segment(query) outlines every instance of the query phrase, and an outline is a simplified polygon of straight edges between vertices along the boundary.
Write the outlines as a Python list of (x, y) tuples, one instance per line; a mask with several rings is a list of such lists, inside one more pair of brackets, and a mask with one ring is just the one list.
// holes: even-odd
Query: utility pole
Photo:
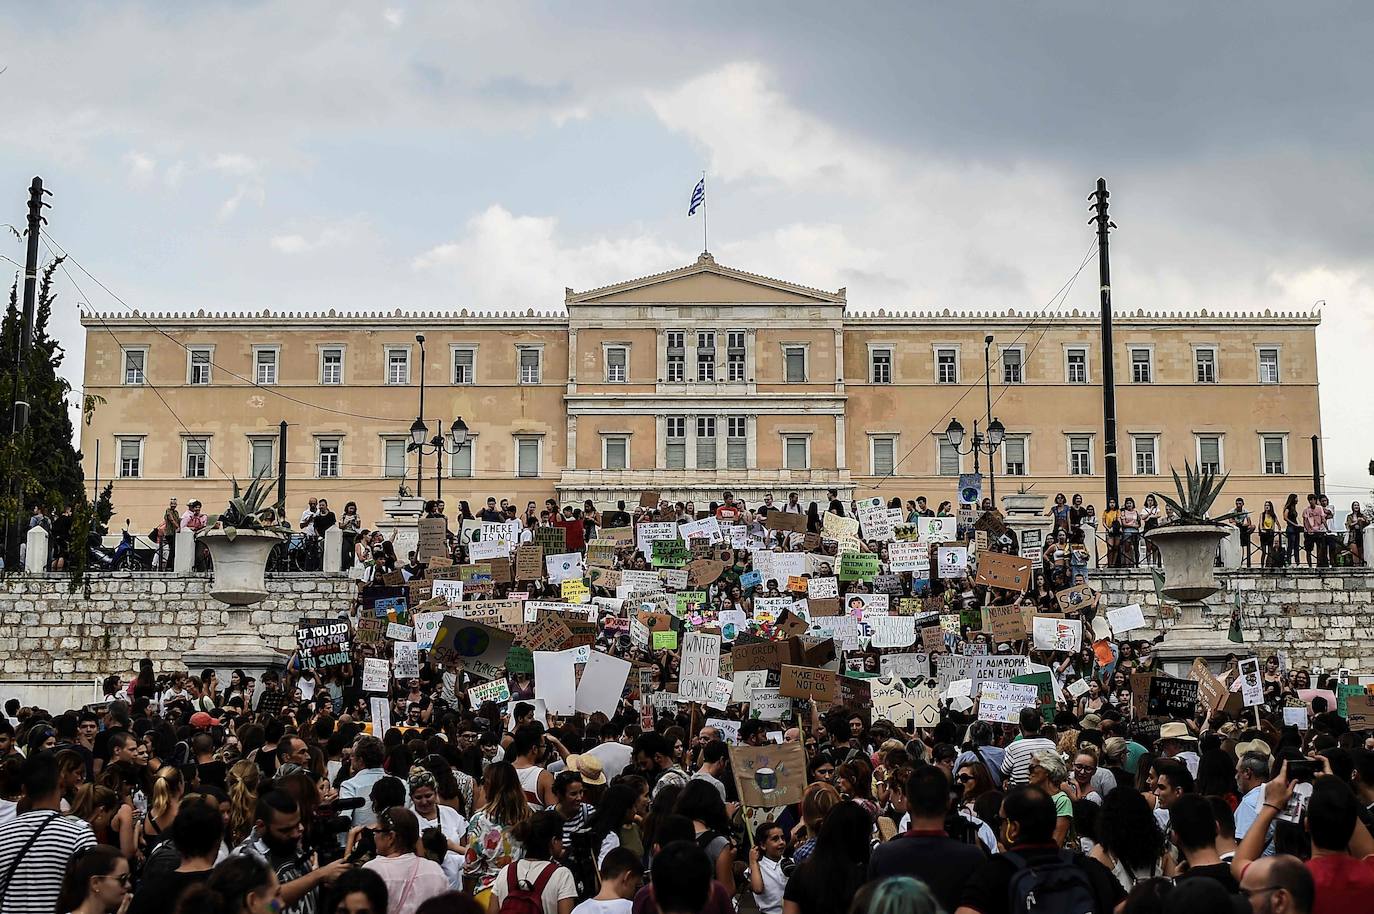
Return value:
[(1114, 348), (1112, 340), (1112, 312), (1109, 255), (1109, 230), (1117, 226), (1108, 218), (1109, 195), (1105, 178), (1099, 177), (1095, 192), (1088, 197), (1093, 201), (1090, 209), (1096, 213), (1088, 222), (1097, 224), (1099, 265), (1101, 324), (1101, 345), (1104, 438), (1104, 463), (1106, 475), (1106, 499), (1120, 506), (1117, 454), (1114, 366)]
[[(1311, 437), (1311, 442), (1313, 482), (1313, 493), (1319, 496), (1323, 495), (1320, 447), (1319, 444), (1319, 438), (1316, 434)], [(1370, 465), (1374, 468), (1374, 463)]]
[[(39, 241), (43, 219), (42, 214), (44, 189), (41, 177), (34, 177), (31, 184), (28, 204), (25, 273), (24, 279), (21, 322), (16, 341), (11, 401), (11, 420), (9, 434), (10, 439), (17, 438), (27, 426), (30, 406), (24, 399), (25, 393), (23, 380), (25, 363), (32, 345), (33, 326), (36, 298)], [(6, 519), (5, 564), (6, 571), (18, 571), (22, 522), (22, 504), (17, 504), (15, 515)], [(10, 494), (18, 501), (21, 494), (17, 473), (10, 483)]]
[(282, 512), (282, 522), (286, 519), (285, 509), (286, 503), (287, 469), (287, 423), (284, 419), (279, 425), (277, 500)]
[[(419, 400), (417, 418), (417, 423), (423, 423), (425, 384), (425, 338), (423, 334), (416, 334), (415, 338), (419, 347), (420, 359), (419, 386)], [(422, 498), (423, 480), (423, 451), (417, 454), (416, 483), (416, 498)]]
[[(990, 428), (992, 419), (991, 412), (990, 381), (990, 347), (995, 339), (992, 335), (985, 335), (985, 393), (986, 405), (985, 428)], [(989, 464), (988, 473), (990, 492), (994, 510), (996, 510), (995, 471), (994, 456), (989, 453)]]

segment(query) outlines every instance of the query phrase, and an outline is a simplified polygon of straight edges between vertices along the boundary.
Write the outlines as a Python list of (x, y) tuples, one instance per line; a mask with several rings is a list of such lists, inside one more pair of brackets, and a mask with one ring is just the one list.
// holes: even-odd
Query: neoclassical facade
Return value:
[[(949, 418), (986, 427), (988, 399), (1007, 436), (991, 460), (999, 494), (1032, 484), (1039, 492), (1078, 492), (1101, 508), (1104, 490), (1100, 332), (1096, 313), (892, 313), (849, 309), (844, 289), (830, 292), (729, 268), (705, 254), (681, 269), (580, 292), (567, 289), (562, 312), (334, 314), (269, 311), (251, 314), (86, 314), (85, 391), (105, 398), (81, 433), (87, 479), (114, 480), (117, 515), (151, 527), (170, 497), (199, 497), (212, 512), (227, 498), (230, 475), (242, 480), (278, 464), (280, 422), (285, 422), (289, 509), (297, 513), (309, 494), (358, 503), (366, 522), (402, 484), (431, 498), (439, 485), (450, 507), (460, 499), (636, 501), (643, 490), (709, 502), (727, 488), (751, 501), (796, 490), (806, 502), (832, 487), (846, 493), (953, 500), (956, 477), (975, 463), (944, 440)], [(1252, 506), (1312, 489), (1311, 436), (1320, 434), (1314, 314), (1157, 313), (1119, 312), (1115, 327), (1119, 473), (1122, 496), (1172, 489), (1168, 468), (1198, 461), (1230, 473), (1226, 496), (1243, 495)], [(472, 438), (457, 454), (419, 456), (405, 447), (420, 404), (422, 372), (425, 420), (431, 434), (462, 416)]]

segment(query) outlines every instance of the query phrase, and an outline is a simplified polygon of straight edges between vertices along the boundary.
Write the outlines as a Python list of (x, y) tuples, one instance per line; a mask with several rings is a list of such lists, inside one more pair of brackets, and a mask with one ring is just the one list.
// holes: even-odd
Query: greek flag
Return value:
[(694, 215), (698, 208), (704, 205), (705, 197), (705, 178), (703, 177), (696, 185), (692, 193), (688, 214), (689, 218)]

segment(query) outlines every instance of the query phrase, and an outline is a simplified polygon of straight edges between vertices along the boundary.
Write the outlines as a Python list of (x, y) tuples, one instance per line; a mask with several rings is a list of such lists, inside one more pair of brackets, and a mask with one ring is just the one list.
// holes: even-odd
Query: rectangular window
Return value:
[(209, 439), (204, 437), (188, 437), (184, 439), (185, 457), (184, 474), (186, 478), (206, 478), (208, 474), (208, 455)]
[(210, 384), (211, 378), (211, 350), (207, 348), (192, 348), (188, 350), (189, 362), (189, 370), (188, 383), (193, 386), (206, 385)]
[(119, 477), (124, 478), (141, 478), (141, 463), (143, 439), (139, 437), (118, 439), (119, 469)]
[(388, 438), (383, 441), (384, 451), (384, 468), (383, 476), (390, 478), (404, 478), (406, 474), (407, 452), (406, 447), (408, 440), (401, 438)]
[(958, 383), (958, 360), (957, 351), (953, 349), (936, 349), (936, 382), (943, 384), (953, 384)]
[(275, 451), (276, 439), (270, 438), (252, 438), (250, 442), (250, 471), (253, 478), (271, 473), (275, 463)]
[(1005, 436), (1003, 442), (1003, 451), (1004, 475), (1013, 476), (1027, 476), (1026, 451), (1026, 439), (1022, 436)]
[(1197, 348), (1195, 352), (1195, 382), (1200, 383), (1215, 383), (1217, 379), (1216, 350), (1209, 348)]
[(871, 475), (885, 477), (892, 474), (895, 461), (895, 439), (891, 437), (873, 437), (871, 441), (872, 455)]
[(453, 385), (471, 385), (475, 383), (475, 365), (476, 349), (469, 347), (453, 349)]
[(254, 370), (255, 383), (259, 385), (273, 385), (277, 383), (278, 373), (278, 353), (276, 349), (257, 349), (254, 353), (255, 372)]
[(1263, 435), (1262, 440), (1263, 472), (1268, 475), (1281, 475), (1286, 473), (1285, 446), (1285, 435)]
[(808, 469), (808, 439), (803, 436), (790, 436), (785, 438), (785, 468), (791, 470), (803, 470)]
[(1076, 384), (1088, 384), (1087, 367), (1087, 350), (1081, 349), (1067, 349), (1066, 356), (1067, 362), (1066, 379), (1067, 383)]
[(1157, 438), (1153, 436), (1133, 436), (1134, 470), (1136, 475), (1157, 475)]
[(540, 384), (541, 372), (541, 356), (542, 352), (539, 348), (531, 347), (519, 347), (518, 352), (520, 372), (519, 377), (521, 384)]
[(696, 421), (696, 461), (698, 469), (715, 469), (717, 464), (716, 455), (716, 421), (714, 417), (698, 417)]
[(124, 385), (143, 385), (146, 380), (146, 350), (136, 349), (124, 350)]
[(938, 451), (938, 474), (944, 476), (958, 476), (961, 470), (961, 462), (959, 452), (947, 441), (942, 437), (937, 439)]
[(887, 348), (870, 350), (870, 378), (872, 383), (879, 384), (892, 384), (892, 350)]
[(741, 330), (732, 330), (727, 332), (727, 380), (733, 382), (740, 382), (745, 381), (746, 361), (746, 332)]
[(317, 475), (321, 478), (336, 478), (340, 476), (341, 468), (341, 444), (339, 439), (317, 439)]
[(408, 349), (388, 349), (387, 354), (387, 370), (386, 383), (392, 385), (404, 385), (409, 384), (409, 361), (410, 353)]
[(682, 383), (685, 378), (685, 331), (680, 331), (671, 330), (666, 332), (666, 351), (667, 381), (671, 383)]
[(686, 452), (686, 418), (679, 416), (670, 416), (665, 419), (665, 464), (668, 469), (684, 469)]
[(517, 475), (521, 477), (537, 477), (540, 473), (540, 439), (535, 437), (522, 437), (517, 439)]
[(622, 346), (614, 346), (605, 348), (606, 368), (606, 381), (613, 383), (622, 383), (627, 380), (628, 350)]
[(1091, 437), (1087, 436), (1070, 436), (1068, 440), (1069, 456), (1069, 475), (1092, 475)]
[(1200, 471), (1216, 474), (1222, 472), (1222, 450), (1221, 437), (1217, 435), (1198, 435), (1197, 440), (1197, 458)]
[(1023, 354), (1021, 350), (1015, 349), (1003, 350), (1001, 355), (1003, 370), (1003, 384), (1018, 384), (1023, 383)]
[(1274, 384), (1280, 383), (1279, 356), (1279, 350), (1275, 348), (1261, 348), (1259, 352), (1259, 383)]
[(628, 466), (628, 437), (607, 437), (603, 439), (604, 445), (604, 460), (603, 469), (608, 470), (625, 470)]
[(467, 444), (451, 455), (450, 466), (450, 476), (457, 478), (470, 478), (473, 474), (473, 453), (475, 446), (475, 439), (470, 436)]
[(1150, 349), (1130, 349), (1132, 377), (1132, 383), (1145, 384), (1152, 383), (1152, 354)]
[(804, 383), (806, 379), (806, 347), (794, 346), (784, 348), (785, 366), (785, 382), (790, 383)]
[(697, 335), (697, 347), (696, 351), (697, 369), (697, 381), (702, 382), (708, 382), (715, 381), (715, 361), (716, 357), (715, 348), (715, 333), (711, 331), (699, 331)]
[(727, 426), (727, 449), (726, 456), (728, 469), (747, 469), (747, 421), (745, 416), (732, 416), (726, 418)]
[(332, 347), (321, 350), (321, 369), (320, 384), (325, 385), (341, 385), (343, 381), (343, 349), (338, 347)]

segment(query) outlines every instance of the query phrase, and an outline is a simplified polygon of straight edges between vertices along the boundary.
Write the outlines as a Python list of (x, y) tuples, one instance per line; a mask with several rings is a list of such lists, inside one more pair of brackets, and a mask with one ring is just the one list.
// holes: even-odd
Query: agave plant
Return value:
[(1208, 512), (1223, 488), (1229, 474), (1222, 475), (1219, 479), (1212, 470), (1194, 469), (1185, 459), (1186, 489), (1176, 470), (1171, 469), (1178, 496), (1177, 500), (1159, 492), (1153, 493), (1171, 508), (1175, 516), (1174, 523), (1182, 525), (1217, 525), (1239, 516), (1240, 512), (1231, 512), (1216, 518), (1209, 517)]
[(239, 530), (282, 532), (287, 528), (272, 521), (277, 512), (268, 503), (273, 487), (266, 478), (266, 469), (252, 480), (246, 491), (241, 491), (236, 478), (231, 477), (233, 489), (229, 505), (223, 513), (209, 516), (205, 530), (213, 528), (218, 524), (231, 542)]

